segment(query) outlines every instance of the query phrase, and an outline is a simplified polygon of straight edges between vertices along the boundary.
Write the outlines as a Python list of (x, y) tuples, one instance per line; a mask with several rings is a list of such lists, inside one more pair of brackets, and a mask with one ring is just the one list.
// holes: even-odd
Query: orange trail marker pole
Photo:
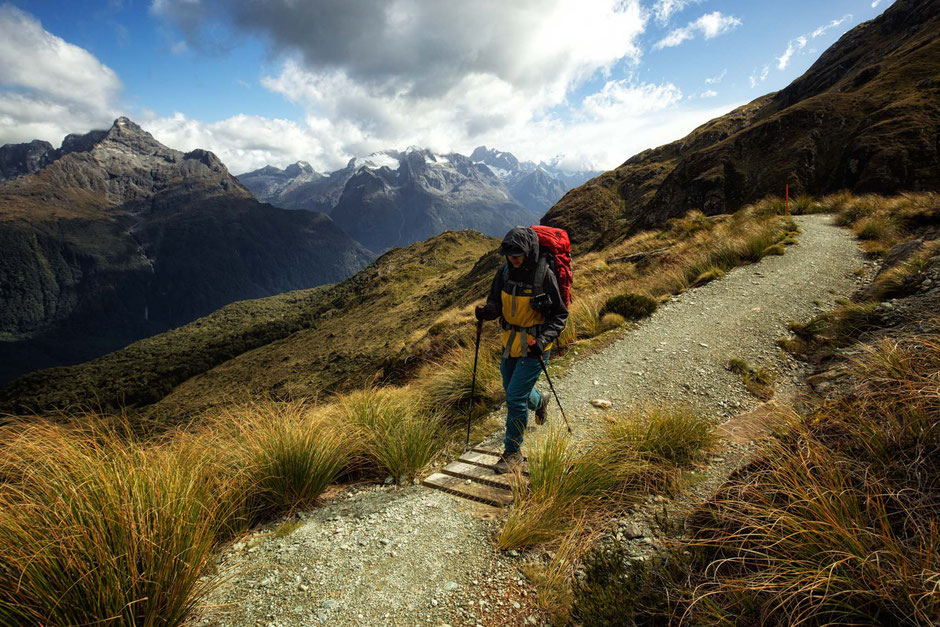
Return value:
[(788, 206), (789, 202), (789, 187), (787, 183), (786, 185), (786, 196), (785, 205), (786, 215), (789, 215), (789, 210)]

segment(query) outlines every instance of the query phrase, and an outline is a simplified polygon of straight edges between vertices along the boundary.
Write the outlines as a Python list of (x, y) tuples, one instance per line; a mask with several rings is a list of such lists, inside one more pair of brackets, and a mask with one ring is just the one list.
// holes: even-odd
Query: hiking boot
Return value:
[(535, 422), (537, 425), (541, 425), (545, 424), (547, 414), (548, 398), (546, 394), (542, 394), (540, 402), (538, 406), (535, 411)]
[(514, 452), (501, 454), (493, 469), (496, 474), (504, 474), (513, 470), (522, 464), (523, 458), (521, 452), (518, 451)]

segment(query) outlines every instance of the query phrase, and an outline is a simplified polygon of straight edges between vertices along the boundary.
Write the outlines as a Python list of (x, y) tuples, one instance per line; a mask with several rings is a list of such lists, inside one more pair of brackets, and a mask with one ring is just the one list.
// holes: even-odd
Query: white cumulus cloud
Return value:
[(703, 15), (696, 20), (688, 23), (685, 27), (674, 29), (654, 45), (654, 49), (678, 46), (685, 41), (693, 39), (697, 33), (701, 33), (705, 39), (710, 39), (729, 32), (743, 23), (739, 18), (728, 15), (723, 15), (719, 10), (711, 13)]
[(116, 102), (123, 87), (116, 73), (83, 48), (71, 44), (45, 30), (36, 18), (10, 5), (0, 5), (0, 144), (43, 139), (57, 145), (66, 133), (98, 127), (108, 127), (117, 115)]

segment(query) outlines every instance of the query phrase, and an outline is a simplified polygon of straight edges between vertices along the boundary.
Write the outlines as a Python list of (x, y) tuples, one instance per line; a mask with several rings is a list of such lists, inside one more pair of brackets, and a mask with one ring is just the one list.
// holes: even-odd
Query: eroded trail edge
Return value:
[[(255, 624), (278, 625), (317, 624), (353, 625), (532, 624), (542, 622), (533, 604), (533, 593), (518, 568), (527, 556), (494, 551), (492, 541), (498, 512), (421, 486), (402, 488), (372, 486), (344, 491), (328, 505), (300, 515), (300, 526), (280, 539), (274, 532), (259, 532), (230, 547), (219, 557), (219, 571), (227, 579), (207, 600), (194, 622), (215, 625)], [(702, 481), (668, 504), (654, 496), (613, 529), (618, 538), (627, 541), (638, 560), (656, 548), (658, 532), (648, 521), (656, 509), (685, 510), (708, 496), (748, 456), (764, 427), (760, 414), (752, 411), (762, 402), (746, 392), (740, 377), (724, 368), (732, 357), (773, 370), (776, 378), (776, 400), (789, 403), (803, 390), (804, 366), (775, 347), (775, 339), (787, 335), (787, 322), (806, 319), (832, 306), (836, 298), (850, 296), (862, 279), (854, 272), (865, 263), (851, 233), (834, 226), (828, 216), (796, 217), (803, 233), (786, 254), (730, 271), (726, 277), (678, 296), (603, 351), (579, 361), (555, 383), (578, 439), (587, 439), (604, 419), (604, 412), (652, 404), (688, 403), (723, 426), (723, 443), (702, 473)], [(598, 397), (612, 401), (612, 410), (596, 410), (590, 402)], [(548, 423), (561, 419), (555, 408)]]

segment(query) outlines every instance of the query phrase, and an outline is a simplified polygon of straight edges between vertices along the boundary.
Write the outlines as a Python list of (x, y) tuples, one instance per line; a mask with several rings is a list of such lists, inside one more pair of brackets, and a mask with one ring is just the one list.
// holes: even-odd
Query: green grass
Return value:
[(605, 303), (599, 313), (601, 317), (608, 313), (618, 314), (626, 320), (635, 321), (649, 316), (655, 311), (658, 305), (656, 300), (646, 295), (628, 292), (611, 297)]
[(738, 358), (731, 358), (727, 365), (727, 369), (732, 372), (741, 376), (746, 389), (755, 396), (764, 400), (769, 400), (775, 393), (773, 384), (774, 378), (771, 372), (766, 367), (760, 367), (756, 368), (751, 366), (745, 361)]

